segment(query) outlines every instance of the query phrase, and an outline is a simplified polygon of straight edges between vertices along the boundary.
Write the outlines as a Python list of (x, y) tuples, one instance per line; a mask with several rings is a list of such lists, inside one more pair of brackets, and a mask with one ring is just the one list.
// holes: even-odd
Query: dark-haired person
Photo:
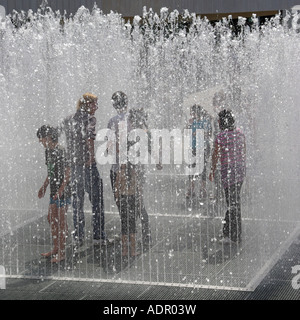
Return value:
[(64, 148), (58, 144), (58, 133), (56, 129), (50, 126), (43, 125), (37, 132), (37, 137), (39, 138), (39, 142), (42, 143), (45, 149), (45, 153), (47, 170), (47, 176), (43, 185), (38, 192), (38, 197), (43, 198), (49, 183), (50, 185), (50, 200), (48, 214), (48, 221), (50, 225), (53, 242), (53, 248), (50, 252), (42, 253), (42, 256), (47, 258), (54, 256), (51, 260), (52, 263), (57, 263), (65, 259), (65, 246), (68, 227), (67, 226), (67, 219), (66, 217), (68, 206), (71, 202), (70, 198), (71, 196), (69, 183), (70, 177), (70, 169), (67, 165)]
[[(120, 169), (121, 169), (120, 165), (122, 160), (121, 157), (127, 161), (127, 147), (129, 147), (124, 144), (127, 144), (127, 138), (128, 134), (133, 128), (131, 121), (129, 121), (128, 102), (128, 98), (126, 94), (121, 91), (116, 91), (112, 96), (112, 103), (114, 108), (117, 112), (117, 115), (111, 118), (108, 123), (108, 128), (114, 133), (115, 137), (114, 136), (115, 146), (114, 146), (116, 153), (116, 163), (112, 165), (110, 172), (111, 184), (116, 203), (121, 214), (120, 200), (117, 195), (119, 194), (118, 190), (120, 186), (116, 183), (117, 175)], [(140, 198), (141, 212), (141, 216), (143, 248), (145, 249), (151, 245), (151, 233), (149, 221), (149, 217), (144, 205), (142, 197)], [(146, 123), (146, 119), (145, 115), (141, 117), (143, 120), (141, 124), (145, 129), (147, 128)], [(139, 116), (143, 115), (139, 112), (138, 111)], [(112, 148), (111, 145), (108, 149)]]
[(241, 189), (246, 173), (246, 147), (245, 136), (241, 129), (237, 128), (236, 129), (234, 115), (230, 109), (225, 109), (218, 113), (220, 131), (217, 136), (214, 143), (214, 150), (212, 156), (212, 163), (211, 172), (209, 177), (210, 181), (213, 181), (217, 163), (219, 159), (221, 163), (221, 178), (223, 187), (225, 192), (227, 207), (227, 211), (225, 217), (225, 222), (223, 228), (223, 237), (222, 242), (225, 243), (235, 242), (236, 243), (241, 241), (242, 226), (241, 225), (241, 202), (240, 195)]
[(93, 242), (95, 245), (102, 244), (106, 244), (107, 242), (105, 231), (104, 203), (103, 196), (103, 182), (98, 170), (95, 158), (94, 142), (96, 137), (96, 120), (95, 113), (98, 108), (98, 97), (91, 93), (84, 93), (77, 103), (77, 109), (76, 113), (66, 118), (61, 125), (60, 130), (65, 132), (67, 145), (67, 154), (71, 169), (71, 181), (73, 200), (73, 216), (74, 230), (73, 235), (76, 247), (83, 245), (85, 233), (84, 198), (87, 191), (92, 207)]
[[(226, 95), (223, 89), (214, 94), (212, 101), (212, 135), (211, 139), (213, 144), (217, 136), (220, 132), (219, 123), (219, 117), (218, 115), (221, 110), (225, 109), (225, 105), (227, 100)], [(216, 204), (221, 204), (224, 196), (223, 193), (223, 188), (221, 178), (220, 168), (220, 164), (219, 162), (214, 173), (214, 183), (213, 185), (211, 197), (213, 197), (215, 201), (216, 199)]]
[[(132, 132), (137, 130), (133, 136), (128, 135), (128, 160), (127, 166), (129, 170), (127, 180), (132, 181), (129, 185), (134, 185), (134, 196), (132, 199), (134, 202), (134, 208), (135, 218), (140, 217), (142, 225), (142, 234), (143, 238), (142, 247), (142, 251), (148, 251), (151, 244), (151, 238), (149, 218), (144, 202), (144, 185), (146, 181), (146, 171), (143, 151), (151, 155), (151, 136), (148, 130), (148, 126), (147, 122), (148, 116), (142, 107), (138, 109), (133, 109), (129, 110), (128, 119)], [(132, 154), (134, 160), (136, 156), (139, 160), (138, 163), (132, 163), (130, 159), (130, 154)], [(143, 149), (145, 150), (141, 151), (141, 147), (135, 148), (137, 144), (142, 142), (144, 143)], [(130, 242), (135, 243), (135, 237), (133, 234), (130, 238)], [(143, 133), (146, 140), (142, 141), (139, 130)], [(132, 210), (129, 205), (128, 211)], [(122, 201), (121, 203), (121, 211), (122, 209)], [(124, 196), (123, 198), (123, 205), (124, 203)], [(130, 201), (126, 202), (130, 204)]]
[[(109, 145), (108, 149), (115, 148), (116, 154), (116, 163), (112, 165), (110, 172), (111, 183), (113, 191), (115, 189), (115, 185), (116, 173), (119, 169), (121, 143), (126, 141), (119, 140), (122, 138), (122, 134), (124, 135), (123, 139), (127, 139), (127, 134), (130, 130), (127, 111), (128, 105), (128, 99), (126, 94), (121, 91), (116, 91), (112, 96), (112, 103), (114, 108), (117, 112), (117, 114), (109, 120), (107, 127), (115, 134), (115, 141), (116, 145), (114, 146)], [(118, 199), (115, 199), (118, 206), (119, 207)], [(127, 154), (127, 149), (125, 146), (125, 151)]]
[[(110, 150), (114, 149), (116, 153), (116, 163), (112, 164), (112, 166), (110, 170), (110, 174), (111, 184), (113, 192), (118, 209), (120, 208), (120, 200), (116, 195), (118, 192), (116, 183), (117, 173), (120, 168), (120, 144), (127, 141), (120, 141), (122, 133), (124, 135), (124, 139), (127, 139), (127, 134), (130, 129), (129, 127), (127, 110), (128, 106), (128, 99), (126, 94), (121, 91), (116, 91), (112, 96), (112, 103), (114, 108), (117, 112), (117, 114), (109, 120), (107, 127), (114, 133), (114, 140), (108, 143), (108, 152), (113, 152)], [(125, 146), (125, 150), (127, 154), (127, 149)], [(115, 145), (111, 145), (114, 143), (115, 141)]]

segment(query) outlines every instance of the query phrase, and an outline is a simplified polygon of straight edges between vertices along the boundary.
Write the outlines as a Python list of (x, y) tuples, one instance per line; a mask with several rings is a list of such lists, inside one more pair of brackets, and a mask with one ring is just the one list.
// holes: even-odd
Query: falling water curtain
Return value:
[[(115, 12), (104, 16), (98, 8), (91, 12), (81, 7), (74, 17), (61, 23), (61, 17), (50, 10), (44, 14), (30, 13), (30, 18), (17, 30), (8, 18), (5, 29), (0, 29), (0, 88), (2, 120), (0, 140), (2, 192), (0, 219), (0, 265), (5, 266), (7, 276), (52, 278), (73, 280), (126, 282), (201, 287), (253, 289), (262, 270), (266, 270), (275, 255), (282, 252), (295, 233), (298, 217), (299, 198), (296, 194), (299, 186), (299, 147), (296, 143), (299, 117), (299, 94), (292, 85), (299, 82), (299, 33), (289, 28), (276, 17), (260, 28), (255, 18), (250, 28), (241, 18), (238, 33), (232, 33), (232, 21), (226, 19), (214, 25), (191, 14), (180, 15), (163, 9), (159, 14), (149, 11), (135, 18), (132, 25), (124, 21)], [(99, 134), (94, 145), (97, 152), (106, 141), (100, 139), (100, 131), (107, 128), (108, 121), (116, 115), (111, 99), (113, 93), (120, 90), (128, 95), (128, 109), (144, 109), (147, 114), (147, 125), (152, 137), (152, 153), (145, 168), (144, 205), (148, 214), (151, 233), (151, 246), (143, 248), (141, 216), (136, 219), (136, 245), (140, 255), (126, 259), (119, 256), (121, 248), (121, 221), (118, 207), (113, 195), (110, 178), (111, 163), (97, 164), (104, 186), (105, 228), (110, 244), (95, 246), (92, 240), (92, 209), (85, 201), (86, 237), (83, 247), (75, 247), (72, 240), (73, 222), (73, 211), (70, 205), (67, 215), (70, 232), (67, 242), (67, 258), (63, 263), (53, 264), (39, 255), (53, 244), (47, 219), (48, 199), (38, 200), (37, 192), (46, 175), (44, 151), (37, 141), (36, 130), (43, 124), (58, 125), (62, 119), (76, 111), (76, 103), (84, 92), (92, 92), (99, 97), (99, 109), (96, 113)], [(238, 127), (246, 136), (246, 177), (241, 188), (242, 243), (220, 244), (227, 206), (225, 191), (221, 183), (218, 161), (214, 183), (208, 179), (217, 130), (217, 113), (213, 104), (213, 97), (222, 91), (226, 98), (219, 107), (232, 110)], [(189, 173), (193, 168), (183, 156), (192, 146), (190, 111), (193, 105), (200, 105), (207, 113), (211, 128), (209, 143), (211, 151), (207, 159), (205, 192), (201, 189), (204, 176), (199, 172)], [(161, 144), (162, 168), (157, 168), (155, 153), (159, 148)], [(194, 185), (194, 198), (186, 197), (192, 181)], [(59, 143), (65, 144), (63, 135)]]

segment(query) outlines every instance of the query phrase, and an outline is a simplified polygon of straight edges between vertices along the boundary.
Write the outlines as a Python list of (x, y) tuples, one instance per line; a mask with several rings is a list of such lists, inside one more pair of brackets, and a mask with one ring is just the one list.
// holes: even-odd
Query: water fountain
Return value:
[[(0, 145), (1, 152), (0, 265), (5, 266), (7, 275), (14, 277), (46, 277), (93, 281), (111, 281), (250, 290), (255, 287), (263, 275), (297, 234), (300, 178), (298, 133), (300, 92), (294, 87), (299, 81), (299, 32), (287, 26), (287, 17), (282, 22), (278, 16), (260, 27), (254, 15), (250, 28), (241, 17), (239, 23), (240, 33), (233, 35), (230, 17), (212, 25), (207, 21), (187, 12), (180, 16), (177, 11), (170, 12), (164, 7), (159, 14), (145, 10), (143, 17), (135, 17), (132, 26), (115, 13), (105, 15), (97, 8), (90, 12), (82, 6), (71, 20), (47, 9), (36, 13), (29, 11), (27, 21), (17, 29), (7, 16), (6, 26), (0, 29), (0, 90), (2, 119)], [(185, 165), (168, 164), (158, 173), (152, 164), (148, 170), (146, 205), (150, 214), (154, 246), (131, 265), (113, 274), (107, 274), (93, 257), (93, 250), (88, 246), (79, 254), (70, 253), (70, 260), (63, 266), (51, 266), (39, 257), (40, 249), (50, 245), (51, 241), (46, 219), (48, 200), (38, 200), (37, 192), (46, 174), (43, 151), (36, 138), (36, 130), (43, 124), (57, 125), (64, 117), (74, 112), (76, 103), (81, 94), (88, 91), (98, 95), (100, 108), (97, 115), (98, 129), (106, 128), (108, 119), (115, 114), (110, 101), (113, 91), (122, 90), (128, 94), (130, 108), (143, 106), (149, 113), (149, 128), (173, 130), (177, 128), (183, 130), (186, 124), (189, 97), (209, 108), (212, 104), (212, 94), (221, 89), (226, 92), (227, 100), (247, 138), (247, 178), (243, 187), (243, 244), (240, 250), (224, 253), (218, 258), (214, 254), (216, 247), (215, 240), (221, 227), (224, 213), (224, 200), (207, 197), (190, 209), (185, 200), (187, 178), (184, 173)], [(104, 179), (105, 195), (106, 227), (109, 238), (119, 234), (119, 219), (110, 189), (109, 166), (97, 164)], [(183, 22), (189, 23), (189, 28), (182, 27)], [(69, 208), (70, 222), (72, 214)]]

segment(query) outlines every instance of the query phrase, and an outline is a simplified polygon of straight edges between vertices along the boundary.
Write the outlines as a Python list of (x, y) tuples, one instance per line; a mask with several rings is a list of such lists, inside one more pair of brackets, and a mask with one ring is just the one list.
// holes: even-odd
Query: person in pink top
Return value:
[(223, 243), (237, 242), (241, 241), (242, 226), (241, 225), (241, 205), (240, 194), (243, 182), (246, 175), (246, 147), (245, 136), (241, 129), (237, 128), (236, 129), (234, 116), (231, 110), (225, 109), (218, 114), (220, 131), (215, 139), (214, 146), (214, 150), (212, 156), (212, 163), (211, 172), (209, 177), (210, 181), (214, 181), (214, 176), (217, 163), (220, 159), (221, 165), (221, 179), (225, 194), (227, 206), (227, 211), (225, 215), (225, 222), (223, 228)]

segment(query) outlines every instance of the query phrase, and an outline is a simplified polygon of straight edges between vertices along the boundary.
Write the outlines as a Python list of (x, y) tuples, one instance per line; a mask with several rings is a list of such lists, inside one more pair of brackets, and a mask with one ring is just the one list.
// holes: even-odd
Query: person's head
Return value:
[(140, 109), (130, 109), (128, 119), (132, 127), (132, 128), (136, 129), (137, 128), (143, 129), (147, 129), (147, 122), (148, 116), (144, 109), (142, 108), (138, 108)]
[(192, 106), (190, 110), (190, 114), (192, 118), (197, 119), (201, 119), (208, 115), (207, 111), (200, 105), (196, 105), (196, 104)]
[(233, 130), (235, 127), (235, 121), (234, 116), (231, 109), (225, 109), (220, 112), (219, 113), (219, 124), (220, 130)]
[(38, 129), (37, 133), (37, 137), (38, 137), (40, 143), (42, 143), (44, 147), (49, 149), (53, 149), (58, 142), (58, 130), (55, 128), (48, 125), (43, 125), (42, 127)]
[(88, 113), (94, 115), (96, 111), (98, 108), (98, 98), (96, 95), (89, 93), (85, 93), (79, 100), (77, 104), (77, 110), (80, 110)]
[(127, 111), (128, 101), (127, 95), (124, 92), (120, 91), (116, 91), (112, 96), (112, 100), (113, 106), (117, 111), (119, 113), (125, 112)]

